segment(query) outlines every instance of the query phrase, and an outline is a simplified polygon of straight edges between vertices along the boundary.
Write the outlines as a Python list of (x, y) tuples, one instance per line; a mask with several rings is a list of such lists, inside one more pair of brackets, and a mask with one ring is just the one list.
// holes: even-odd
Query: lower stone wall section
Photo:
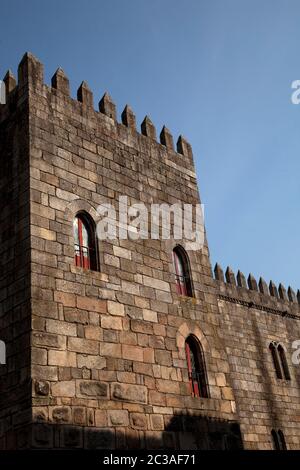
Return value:
[[(166, 449), (175, 450), (218, 449), (222, 450), (229, 449), (242, 449), (243, 446), (238, 423), (228, 421), (189, 415), (182, 415), (172, 416), (166, 429), (162, 429), (164, 423), (160, 415), (154, 415), (150, 417), (154, 429), (150, 431), (144, 430), (149, 416), (131, 412), (129, 419), (129, 413), (124, 411), (113, 411), (108, 413), (111, 424), (109, 428), (99, 427), (86, 427), (60, 424), (56, 425), (41, 423), (34, 424), (32, 430), (32, 448), (74, 448), (97, 449)], [(131, 422), (132, 426), (127, 425)]]

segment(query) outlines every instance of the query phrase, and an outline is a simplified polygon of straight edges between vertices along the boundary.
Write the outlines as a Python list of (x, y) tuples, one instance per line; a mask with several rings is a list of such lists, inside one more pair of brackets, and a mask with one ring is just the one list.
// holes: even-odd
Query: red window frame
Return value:
[(176, 246), (173, 251), (173, 262), (175, 270), (176, 288), (177, 294), (181, 296), (193, 297), (192, 281), (191, 281), (189, 265), (187, 256), (184, 251), (180, 246)]
[(192, 396), (196, 397), (200, 397), (200, 393), (198, 381), (194, 379), (194, 372), (192, 364), (192, 360), (191, 355), (193, 354), (191, 350), (190, 346), (188, 342), (185, 343), (186, 354), (188, 369), (189, 377), (190, 389)]
[(189, 379), (191, 395), (194, 397), (208, 398), (208, 390), (207, 383), (206, 372), (203, 354), (202, 350), (201, 345), (197, 344), (193, 338), (189, 337), (185, 343), (186, 358), (187, 362)]
[[(76, 215), (77, 226), (76, 228), (77, 230), (75, 244), (74, 243), (75, 252), (75, 265), (83, 268), (89, 270), (91, 269), (96, 270), (97, 265), (96, 260), (96, 253), (92, 235), (91, 227), (90, 223), (86, 220), (80, 215)], [(86, 233), (87, 243), (88, 244), (84, 245), (84, 237), (83, 233), (84, 229)], [(76, 243), (77, 239), (79, 243)]]
[(178, 295), (187, 296), (187, 288), (186, 283), (184, 277), (185, 272), (183, 262), (181, 257), (178, 252), (174, 250), (173, 253), (174, 264), (175, 268), (176, 280), (176, 287)]

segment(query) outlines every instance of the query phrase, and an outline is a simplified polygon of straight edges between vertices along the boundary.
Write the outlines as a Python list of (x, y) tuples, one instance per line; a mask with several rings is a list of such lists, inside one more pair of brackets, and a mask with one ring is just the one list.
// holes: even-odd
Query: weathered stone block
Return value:
[(77, 296), (76, 298), (76, 302), (77, 308), (84, 310), (92, 311), (100, 313), (104, 313), (108, 310), (107, 309), (106, 301), (87, 297)]
[(55, 365), (65, 367), (76, 367), (76, 353), (71, 352), (67, 351), (57, 351), (52, 350), (48, 351), (48, 365)]
[(114, 383), (111, 387), (112, 387), (112, 398), (114, 399), (140, 403), (147, 403), (147, 390), (145, 386), (131, 385)]
[(169, 283), (166, 282), (159, 279), (152, 278), (147, 276), (143, 276), (143, 282), (145, 286), (152, 287), (152, 288), (168, 292), (170, 291), (170, 288)]
[(113, 246), (113, 252), (116, 257), (128, 259), (130, 260), (131, 258), (131, 251), (127, 249), (121, 247), (115, 246)]
[(46, 381), (48, 380), (53, 381), (57, 381), (58, 379), (58, 374), (57, 367), (55, 366), (46, 366), (32, 365), (32, 378), (35, 378), (40, 381)]
[(99, 353), (99, 343), (96, 341), (90, 340), (83, 338), (68, 337), (68, 349), (71, 351), (77, 352), (83, 354), (89, 354), (94, 355)]
[(76, 336), (77, 334), (77, 330), (76, 325), (67, 323), (66, 321), (48, 320), (46, 320), (46, 331), (50, 333), (59, 334), (57, 335)]
[(52, 409), (52, 420), (58, 423), (65, 423), (70, 422), (71, 416), (71, 411), (69, 407), (57, 407)]
[(179, 383), (179, 382), (172, 381), (168, 380), (157, 379), (157, 389), (159, 392), (168, 393), (180, 394)]
[(106, 359), (97, 354), (97, 356), (87, 355), (78, 354), (77, 357), (77, 364), (78, 368), (82, 368), (85, 367), (89, 369), (104, 369), (106, 366)]
[(143, 356), (144, 349), (140, 347), (136, 346), (127, 345), (123, 345), (122, 348), (122, 356), (125, 360), (126, 359), (137, 361), (143, 361), (144, 357), (144, 354)]
[(151, 425), (153, 430), (163, 430), (164, 428), (164, 423), (163, 416), (158, 414), (152, 414), (150, 420), (151, 418)]
[(112, 301), (108, 301), (107, 304), (107, 309), (109, 314), (119, 316), (124, 316), (125, 314), (125, 312), (124, 305), (121, 304), (117, 302)]
[(38, 395), (45, 396), (49, 395), (50, 387), (48, 382), (41, 380), (36, 380), (35, 383), (35, 393)]
[(32, 341), (33, 345), (38, 346), (43, 346), (51, 348), (64, 349), (65, 349), (66, 340), (65, 337), (59, 334), (55, 334), (42, 332), (35, 332), (32, 336)]
[(158, 321), (157, 316), (157, 312), (147, 309), (143, 309), (143, 318), (145, 321), (149, 321), (157, 323)]
[(108, 421), (109, 425), (114, 426), (128, 426), (129, 424), (129, 418), (128, 411), (126, 410), (109, 410), (107, 413), (108, 417)]
[(80, 394), (85, 396), (92, 397), (107, 397), (108, 391), (108, 386), (106, 383), (93, 381), (83, 381), (79, 383), (79, 390)]
[(101, 327), (107, 329), (109, 329), (122, 330), (123, 326), (122, 322), (122, 318), (119, 318), (115, 316), (112, 317), (108, 316), (102, 316), (101, 319)]
[(160, 365), (167, 366), (172, 366), (172, 357), (170, 352), (162, 350), (155, 350), (155, 362)]
[(103, 409), (99, 410), (96, 410), (95, 413), (95, 423), (97, 427), (106, 427), (108, 426), (107, 415), (107, 411)]
[(73, 419), (75, 424), (81, 425), (85, 425), (86, 423), (86, 409), (83, 407), (76, 407), (74, 408), (73, 409)]
[(103, 342), (101, 343), (100, 344), (100, 354), (101, 356), (114, 357), (122, 357), (121, 346), (120, 344), (104, 342)]
[(132, 426), (136, 429), (142, 429), (140, 430), (147, 429), (147, 417), (145, 414), (139, 413), (131, 413), (130, 417)]
[(216, 382), (217, 386), (221, 387), (225, 387), (226, 385), (226, 377), (224, 373), (217, 373), (216, 376)]
[(51, 392), (53, 396), (66, 397), (74, 397), (75, 395), (75, 381), (59, 381), (61, 382), (54, 383), (51, 387)]

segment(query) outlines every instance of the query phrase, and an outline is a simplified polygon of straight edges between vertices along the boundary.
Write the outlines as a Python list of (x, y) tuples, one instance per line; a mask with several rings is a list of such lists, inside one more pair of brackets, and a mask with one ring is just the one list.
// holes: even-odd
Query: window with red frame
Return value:
[(198, 340), (191, 335), (187, 338), (185, 343), (186, 357), (187, 362), (189, 379), (191, 391), (192, 396), (197, 397), (207, 398), (209, 395), (208, 390), (208, 386), (206, 370), (204, 356), (202, 347)]
[(81, 267), (85, 269), (93, 270), (97, 270), (97, 256), (95, 240), (93, 223), (86, 214), (79, 214), (74, 218), (73, 225), (74, 244), (75, 256), (75, 265)]
[(189, 263), (187, 255), (183, 248), (179, 246), (176, 246), (173, 251), (173, 261), (175, 270), (176, 284), (177, 293), (182, 296), (193, 297), (192, 283), (190, 274)]

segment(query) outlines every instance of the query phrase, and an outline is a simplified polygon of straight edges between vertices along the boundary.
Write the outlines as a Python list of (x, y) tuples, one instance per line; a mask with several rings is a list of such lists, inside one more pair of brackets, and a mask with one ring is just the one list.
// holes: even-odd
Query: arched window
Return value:
[(95, 238), (95, 229), (93, 221), (86, 213), (80, 213), (76, 215), (73, 221), (74, 251), (75, 249), (75, 265), (83, 268), (93, 270), (97, 270), (98, 266), (96, 245)]
[(276, 343), (271, 342), (269, 346), (269, 349), (271, 353), (273, 361), (273, 363), (276, 373), (276, 375), (278, 379), (282, 379), (283, 378), (278, 355), (277, 347)]
[(190, 274), (189, 262), (188, 257), (184, 249), (180, 246), (176, 246), (173, 251), (173, 261), (175, 270), (176, 282), (177, 291), (178, 295), (193, 297), (192, 282)]
[(271, 432), (272, 439), (273, 443), (273, 446), (275, 450), (287, 450), (287, 448), (285, 438), (283, 433), (282, 430), (275, 431), (274, 428)]
[(291, 380), (291, 378), (287, 361), (285, 351), (281, 344), (275, 343), (277, 342), (274, 342), (270, 343), (269, 348), (271, 352), (274, 366), (276, 373), (277, 378), (280, 379)]
[(281, 363), (282, 368), (284, 373), (284, 376), (286, 380), (291, 380), (287, 361), (286, 357), (285, 352), (281, 344), (279, 344), (277, 348), (279, 355)]
[(200, 343), (194, 336), (190, 335), (185, 342), (186, 357), (188, 369), (189, 378), (192, 396), (197, 397), (201, 397), (206, 398), (209, 396), (208, 389), (207, 375), (206, 372), (205, 361), (202, 347)]

